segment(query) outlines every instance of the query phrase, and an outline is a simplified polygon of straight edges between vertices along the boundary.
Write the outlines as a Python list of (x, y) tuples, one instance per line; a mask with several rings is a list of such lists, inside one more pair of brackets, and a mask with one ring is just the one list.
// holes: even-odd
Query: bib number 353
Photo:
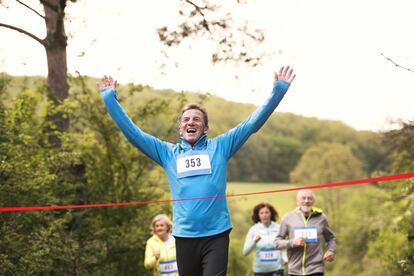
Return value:
[(177, 158), (177, 173), (179, 178), (200, 175), (211, 174), (211, 166), (209, 156), (206, 152), (196, 152), (198, 153), (183, 155), (179, 155)]

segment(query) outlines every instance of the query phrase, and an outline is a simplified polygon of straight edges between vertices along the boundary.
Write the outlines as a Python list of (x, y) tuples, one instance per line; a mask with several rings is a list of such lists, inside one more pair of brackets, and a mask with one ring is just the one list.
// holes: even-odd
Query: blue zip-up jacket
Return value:
[[(260, 252), (267, 250), (276, 250), (274, 242), (279, 231), (280, 225), (272, 221), (271, 220), (271, 224), (267, 226), (263, 223), (259, 222), (253, 225), (249, 230), (246, 236), (244, 245), (243, 250), (243, 255), (248, 255), (255, 248), (255, 256), (253, 264), (253, 273), (266, 273), (281, 270), (283, 269), (283, 262), (287, 262), (287, 254), (285, 250), (281, 251), (277, 250), (276, 255), (274, 260), (270, 261), (264, 260), (266, 261), (261, 260)], [(255, 238), (258, 234), (261, 238), (255, 243)]]
[[(101, 89), (101, 95), (109, 113), (128, 140), (146, 155), (164, 168), (168, 179), (173, 200), (187, 198), (209, 197), (209, 199), (176, 201), (173, 202), (173, 235), (179, 237), (205, 237), (219, 234), (232, 228), (226, 197), (226, 180), (227, 162), (246, 141), (254, 133), (259, 130), (281, 101), (290, 84), (284, 81), (278, 81), (274, 87), (270, 98), (244, 121), (229, 131), (212, 139), (208, 139), (204, 134), (193, 146), (180, 137), (181, 143), (174, 144), (166, 142), (144, 132), (134, 124), (126, 114), (116, 98), (116, 92), (110, 88)], [(184, 154), (190, 154), (194, 152), (202, 152), (208, 154), (211, 166), (211, 174), (206, 174), (179, 178), (177, 171), (177, 156)]]

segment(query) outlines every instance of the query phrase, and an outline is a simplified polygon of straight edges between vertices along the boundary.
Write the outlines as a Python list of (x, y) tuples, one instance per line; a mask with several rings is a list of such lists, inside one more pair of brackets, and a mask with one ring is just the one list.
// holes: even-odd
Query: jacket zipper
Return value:
[[(302, 260), (302, 275), (305, 275), (305, 265), (306, 251), (306, 247), (307, 245), (305, 240), (304, 246), (304, 250)], [(301, 215), (303, 219), (305, 226), (306, 227), (307, 227), (308, 221), (309, 221), (311, 217), (313, 212), (311, 210), (311, 212), (308, 218), (306, 219), (301, 211)]]

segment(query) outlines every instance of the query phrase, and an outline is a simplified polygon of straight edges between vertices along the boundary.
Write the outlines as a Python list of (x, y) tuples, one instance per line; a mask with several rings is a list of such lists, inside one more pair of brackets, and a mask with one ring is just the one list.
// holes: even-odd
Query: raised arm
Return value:
[(108, 112), (128, 140), (150, 158), (162, 166), (163, 155), (165, 155), (167, 150), (167, 144), (159, 139), (144, 132), (132, 122), (132, 121), (127, 115), (119, 103), (116, 97), (116, 91), (117, 81), (110, 76), (104, 76), (97, 85)]
[(273, 89), (271, 95), (263, 105), (258, 108), (244, 121), (229, 131), (218, 137), (217, 138), (227, 146), (223, 148), (229, 158), (243, 145), (251, 135), (259, 130), (270, 116), (283, 98), (289, 87), (295, 78), (296, 76), (293, 71), (289, 66), (282, 66), (279, 71), (274, 73)]

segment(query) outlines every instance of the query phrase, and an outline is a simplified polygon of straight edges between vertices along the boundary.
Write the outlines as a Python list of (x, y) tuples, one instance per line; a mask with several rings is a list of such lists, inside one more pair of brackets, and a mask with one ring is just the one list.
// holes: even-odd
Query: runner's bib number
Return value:
[(177, 173), (179, 178), (182, 178), (192, 176), (200, 175), (211, 174), (211, 166), (209, 156), (207, 152), (200, 151), (196, 152), (192, 152), (191, 154), (179, 155), (177, 158)]
[(316, 243), (318, 240), (317, 232), (317, 228), (314, 226), (307, 226), (305, 227), (295, 227), (294, 230), (294, 237), (297, 238), (305, 238), (305, 241), (308, 243)]
[(160, 262), (160, 273), (163, 274), (168, 274), (177, 273), (178, 269), (177, 270), (177, 265), (176, 260), (171, 260), (173, 261), (168, 261)]
[(260, 261), (263, 262), (273, 262), (278, 260), (278, 254), (277, 250), (273, 249), (261, 249), (259, 252)]

